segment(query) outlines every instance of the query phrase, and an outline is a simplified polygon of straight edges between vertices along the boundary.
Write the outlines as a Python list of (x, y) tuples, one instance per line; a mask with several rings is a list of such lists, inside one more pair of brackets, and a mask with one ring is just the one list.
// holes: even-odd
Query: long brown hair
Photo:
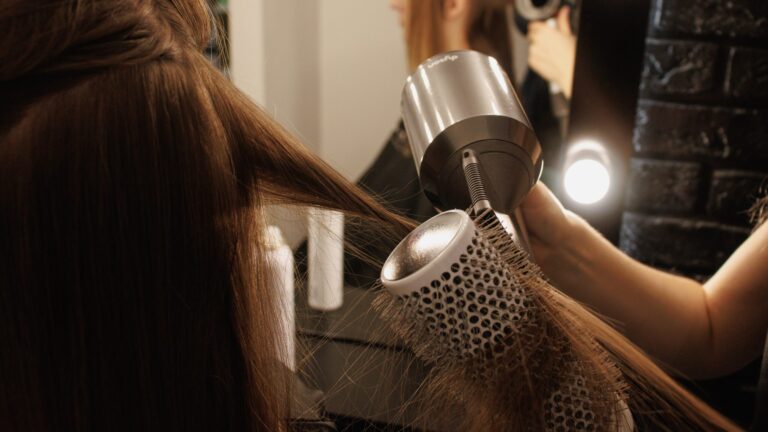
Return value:
[(275, 296), (264, 279), (260, 224), (263, 205), (271, 200), (335, 208), (380, 221), (383, 229), (405, 223), (376, 204), (307, 151), (233, 87), (200, 53), (211, 36), (210, 15), (203, 0), (11, 0), (0, 3), (0, 174), (0, 430), (284, 430), (287, 413), (286, 378), (275, 359), (280, 357)]
[[(512, 51), (507, 10), (507, 0), (473, 0), (470, 13), (471, 17), (469, 26), (467, 30), (469, 43), (471, 48), (496, 58), (510, 77), (514, 76), (512, 72)], [(422, 62), (432, 56), (444, 51), (442, 31), (443, 0), (409, 0), (408, 5), (408, 21), (406, 25), (406, 42), (409, 67), (412, 71)]]

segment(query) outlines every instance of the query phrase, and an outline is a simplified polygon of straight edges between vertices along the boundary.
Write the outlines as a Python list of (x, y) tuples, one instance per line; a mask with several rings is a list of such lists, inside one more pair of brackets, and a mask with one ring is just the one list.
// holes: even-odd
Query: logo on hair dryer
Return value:
[(452, 62), (458, 59), (458, 55), (449, 54), (430, 62), (426, 64), (428, 68), (432, 68), (448, 61)]

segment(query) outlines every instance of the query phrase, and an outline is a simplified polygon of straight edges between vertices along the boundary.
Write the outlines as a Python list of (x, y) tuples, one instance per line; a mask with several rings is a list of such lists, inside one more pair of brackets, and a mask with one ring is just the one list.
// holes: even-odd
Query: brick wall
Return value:
[[(648, 33), (633, 143), (633, 155), (620, 237), (620, 248), (641, 261), (703, 280), (713, 273), (750, 232), (747, 211), (768, 182), (765, 178), (768, 174), (768, 0), (653, 0)], [(693, 385), (693, 389), (717, 409), (747, 427), (751, 418), (758, 365), (753, 366), (725, 379)]]
[(633, 143), (634, 149), (619, 246), (632, 256), (659, 267), (700, 278), (710, 276), (749, 233), (747, 210), (756, 198), (768, 172), (768, 0), (654, 0), (652, 4)]

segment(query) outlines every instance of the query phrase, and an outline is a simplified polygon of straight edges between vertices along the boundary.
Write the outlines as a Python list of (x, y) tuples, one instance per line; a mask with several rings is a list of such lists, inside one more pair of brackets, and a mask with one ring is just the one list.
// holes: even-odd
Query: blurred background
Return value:
[(372, 160), (384, 139), (399, 117), (399, 96), (407, 72), (401, 31), (387, 1), (360, 1), (350, 0), (318, 1), (287, 0), (273, 1), (246, 1), (230, 0), (231, 75), (235, 83), (246, 91), (280, 122), (301, 138), (306, 145), (314, 150), (350, 179), (355, 179)]
[[(347, 0), (319, 1), (293, 0), (230, 0), (222, 3), (227, 6), (229, 21), (229, 72), (234, 82), (282, 124), (301, 139), (303, 143), (351, 180), (355, 180), (374, 159), (388, 134), (398, 121), (400, 92), (407, 73), (402, 34), (393, 11), (386, 0), (365, 1)], [(278, 212), (274, 222), (283, 228), (289, 244), (296, 245), (303, 236), (303, 223), (290, 223), (296, 219), (293, 212)]]
[[(408, 73), (403, 32), (388, 0), (211, 0), (212, 5), (227, 30), (228, 41), (220, 41), (229, 52), (219, 52), (212, 46), (211, 55), (227, 72), (236, 84), (306, 145), (352, 181), (356, 181), (373, 162), (400, 119), (400, 94)], [(280, 225), (292, 245), (298, 244), (303, 234), (302, 224), (292, 223), (296, 215), (278, 211), (274, 222)], [(521, 80), (526, 67), (526, 38), (516, 32), (514, 36), (517, 80)]]

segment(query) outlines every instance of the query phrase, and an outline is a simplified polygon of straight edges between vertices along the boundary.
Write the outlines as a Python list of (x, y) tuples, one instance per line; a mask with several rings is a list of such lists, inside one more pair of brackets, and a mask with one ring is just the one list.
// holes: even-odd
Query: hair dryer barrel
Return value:
[(471, 205), (461, 161), (461, 150), (472, 149), (478, 157), (492, 207), (497, 211), (507, 213), (513, 211), (540, 176), (542, 165), (540, 144), (508, 78), (496, 59), (474, 51), (456, 51), (432, 57), (421, 64), (406, 82), (402, 97), (403, 118), (421, 183), (426, 195), (440, 209), (467, 208)]
[(508, 213), (513, 211), (538, 179), (542, 169), (541, 148), (523, 108), (508, 77), (495, 59), (475, 51), (456, 51), (435, 56), (423, 62), (407, 80), (402, 96), (402, 114), (422, 187), (430, 200), (440, 209), (469, 208), (471, 202), (462, 168), (462, 150), (472, 149), (478, 158), (491, 205), (497, 211)]

